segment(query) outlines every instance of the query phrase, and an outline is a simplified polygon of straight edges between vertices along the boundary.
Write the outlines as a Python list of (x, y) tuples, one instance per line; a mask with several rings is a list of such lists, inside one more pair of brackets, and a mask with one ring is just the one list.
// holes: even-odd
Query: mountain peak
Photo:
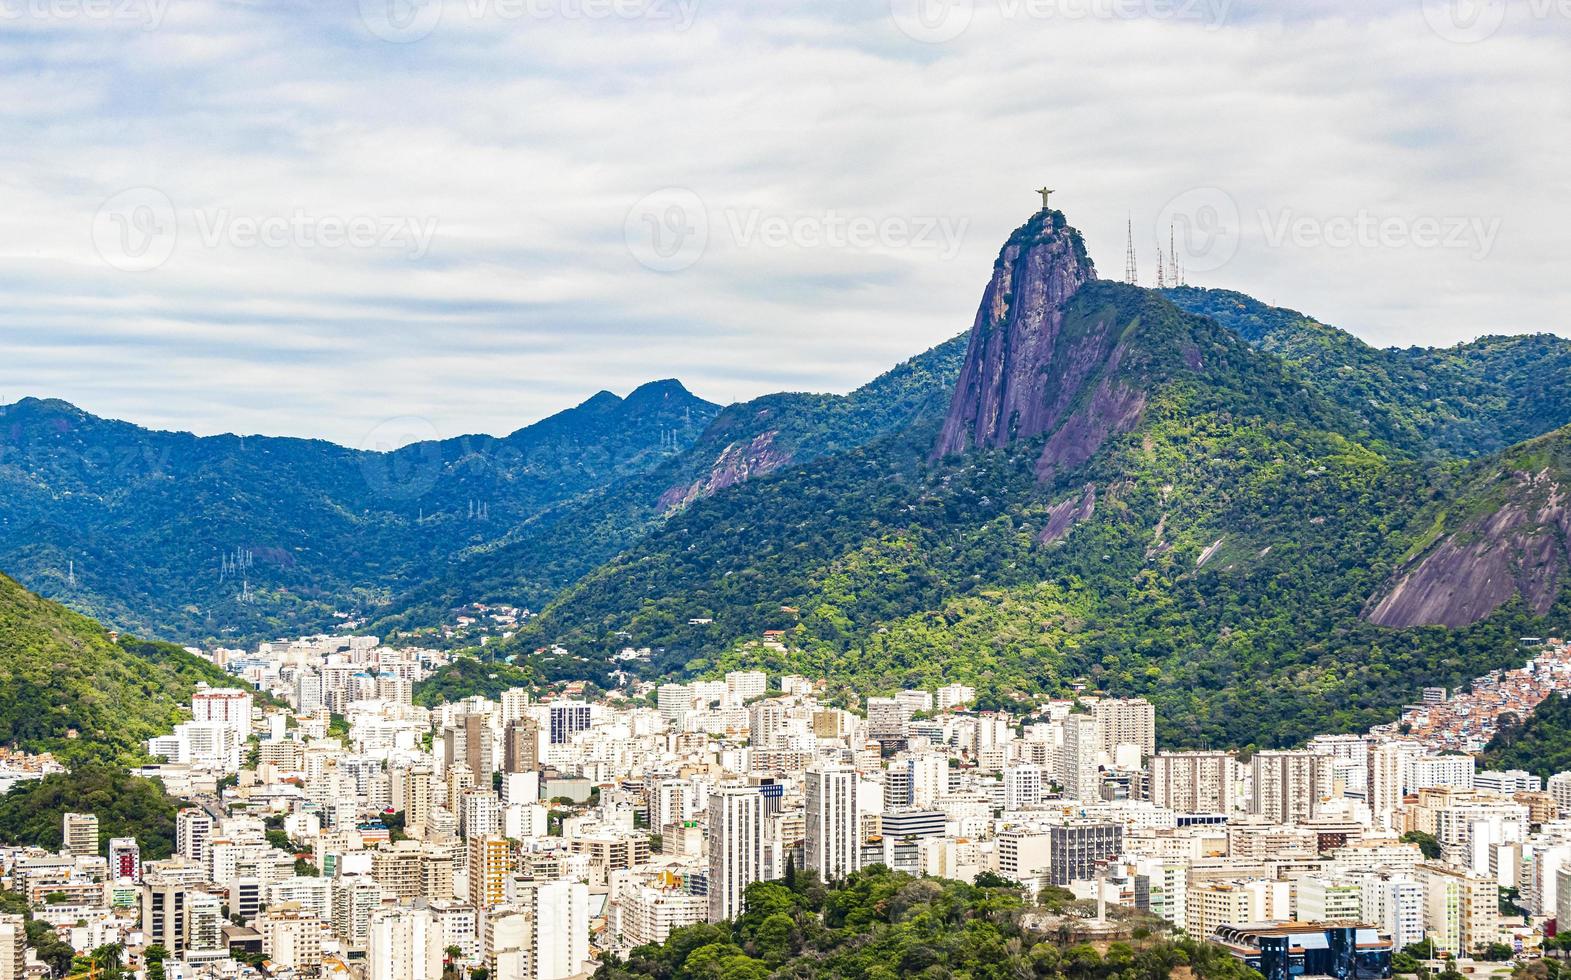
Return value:
[(70, 402), (56, 398), (39, 398), (32, 396), (26, 396), (9, 405), (0, 405), (0, 413), (11, 411), (56, 414), (86, 415), (84, 411)]
[(1046, 433), (1060, 420), (1081, 383), (1099, 367), (1100, 357), (1092, 363), (1088, 350), (1063, 338), (1064, 304), (1096, 274), (1079, 232), (1069, 225), (1061, 211), (1043, 209), (1012, 233), (998, 255), (970, 334), (966, 358), (936, 450), (937, 457), (976, 446), (997, 447)]
[(625, 401), (630, 404), (668, 400), (687, 401), (697, 398), (677, 379), (663, 379), (644, 383), (629, 393)]

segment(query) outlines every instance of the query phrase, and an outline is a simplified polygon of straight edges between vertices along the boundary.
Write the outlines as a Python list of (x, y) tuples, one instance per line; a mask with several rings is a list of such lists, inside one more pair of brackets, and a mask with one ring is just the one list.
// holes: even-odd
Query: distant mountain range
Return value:
[[(1153, 697), (1169, 743), (1286, 744), (1313, 732), (1383, 721), (1423, 683), (1454, 683), (1514, 659), (1517, 633), (1564, 631), (1571, 557), (1565, 500), (1571, 415), (1571, 341), (1547, 335), (1491, 337), (1449, 349), (1374, 349), (1346, 332), (1233, 292), (1184, 288), (1159, 292), (1098, 280), (1079, 235), (1057, 211), (1035, 214), (1002, 248), (970, 333), (919, 356), (847, 396), (779, 394), (719, 409), (668, 381), (590, 402), (500, 440), (482, 436), (370, 455), (312, 441), (161, 434), (91, 417), (61, 403), (28, 401), (0, 410), (0, 564), (30, 586), (115, 623), (178, 639), (255, 636), (321, 627), (335, 608), (372, 617), (380, 630), (419, 630), (464, 601), (503, 600), (545, 609), (515, 640), (486, 650), (551, 674), (607, 677), (620, 647), (654, 647), (647, 674), (698, 673), (749, 662), (828, 676), (857, 693), (962, 678), (1000, 705), (1082, 679), (1112, 692)], [(787, 630), (788, 652), (747, 645), (764, 629)], [(567, 658), (534, 653), (560, 642)]]
[(563, 501), (658, 467), (697, 441), (720, 409), (671, 380), (643, 385), (624, 399), (603, 391), (582, 404), (504, 437), (470, 436), (406, 446), (392, 452), (363, 452), (315, 440), (228, 436), (206, 437), (150, 430), (93, 416), (63, 402), (26, 399), (0, 411), (0, 566), (34, 589), (114, 625), (184, 641), (207, 637), (258, 637), (329, 626), (332, 612), (382, 610), (396, 594), (421, 582), (465, 551), (494, 543), (522, 522)]

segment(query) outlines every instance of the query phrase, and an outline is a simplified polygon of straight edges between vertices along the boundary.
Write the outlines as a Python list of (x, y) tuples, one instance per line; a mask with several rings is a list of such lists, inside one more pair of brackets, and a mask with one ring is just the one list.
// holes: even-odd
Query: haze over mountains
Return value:
[(215, 635), (253, 636), (328, 625), (332, 610), (374, 608), (466, 549), (483, 544), (554, 504), (657, 466), (695, 441), (719, 409), (671, 380), (648, 383), (623, 398), (608, 392), (505, 437), (469, 436), (410, 445), (388, 453), (363, 452), (316, 440), (232, 436), (196, 437), (97, 418), (63, 402), (27, 399), (0, 410), (0, 566), (33, 588), (115, 625), (184, 641)]
[[(1547, 335), (1491, 337), (1449, 349), (1374, 350), (1347, 333), (1232, 292), (1186, 288), (1158, 292), (1097, 279), (1079, 236), (1059, 211), (1037, 213), (1004, 244), (969, 334), (921, 355), (847, 396), (779, 394), (720, 409), (665, 381), (618, 399), (608, 394), (504, 438), (475, 437), (369, 455), (314, 441), (161, 434), (33, 399), (0, 410), (0, 566), (34, 589), (110, 622), (164, 638), (252, 637), (327, 626), (334, 609), (369, 615), (383, 628), (427, 626), (459, 602), (496, 598), (545, 610), (500, 652), (526, 659), (555, 642), (572, 654), (544, 669), (603, 677), (617, 648), (656, 647), (648, 672), (699, 672), (743, 662), (819, 674), (866, 692), (945, 679), (976, 684), (992, 704), (1087, 676), (1112, 692), (1152, 697), (1167, 742), (1291, 742), (1305, 733), (1382, 721), (1421, 684), (1453, 682), (1513, 659), (1515, 635), (1565, 623), (1571, 548), (1566, 491), (1571, 484), (1571, 342)], [(787, 630), (787, 652), (743, 645), (766, 628)]]

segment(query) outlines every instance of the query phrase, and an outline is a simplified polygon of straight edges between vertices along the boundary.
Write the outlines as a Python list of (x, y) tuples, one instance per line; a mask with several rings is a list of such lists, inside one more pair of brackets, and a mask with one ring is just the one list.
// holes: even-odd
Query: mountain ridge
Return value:
[[(1294, 360), (1259, 348), (1215, 318), (1186, 312), (1155, 291), (1089, 279), (1064, 301), (1029, 288), (1017, 292), (1023, 308), (1000, 310), (983, 321), (1046, 324), (1069, 341), (1093, 336), (1075, 370), (1047, 378), (1040, 390), (1064, 409), (1039, 426), (1010, 426), (1006, 413), (971, 412), (986, 400), (956, 393), (963, 423), (987, 422), (983, 436), (1002, 445), (945, 454), (944, 418), (888, 434), (860, 449), (767, 475), (698, 500), (559, 595), (516, 641), (495, 652), (529, 658), (533, 646), (560, 643), (579, 655), (538, 664), (561, 677), (595, 672), (623, 645), (655, 648), (647, 676), (702, 676), (747, 666), (824, 676), (851, 701), (870, 693), (958, 680), (978, 686), (984, 706), (1009, 707), (1043, 693), (1069, 694), (1072, 681), (1156, 702), (1162, 737), (1173, 744), (1290, 744), (1318, 730), (1354, 730), (1385, 720), (1423, 684), (1461, 681), (1515, 656), (1509, 636), (1536, 614), (1509, 602), (1492, 618), (1462, 632), (1392, 631), (1359, 619), (1363, 601), (1401, 562), (1416, 511), (1449, 492), (1423, 429), (1371, 424), (1356, 402), (1337, 392), (1333, 361)], [(1020, 344), (971, 378), (976, 391), (1002, 390), (1001, 377), (1054, 371), (1057, 344)], [(1097, 395), (1115, 384), (1138, 395), (1139, 410), (1109, 419)], [(752, 642), (766, 628), (784, 631), (784, 652)], [(1343, 333), (1315, 327), (1338, 344)]]
[(471, 436), (417, 443), (380, 453), (285, 437), (199, 436), (158, 431), (92, 415), (63, 402), (23, 401), (0, 412), (0, 565), (34, 588), (123, 628), (186, 640), (225, 635), (252, 637), (326, 629), (334, 612), (377, 609), (404, 583), (465, 548), (492, 539), (551, 505), (659, 465), (694, 441), (719, 407), (695, 397), (677, 382), (661, 381), (636, 388), (629, 399), (600, 395), (503, 437)]
[[(1458, 628), (1372, 623), (1364, 609), (1451, 528), (1436, 517), (1500, 502), (1472, 484), (1515, 436), (1571, 423), (1570, 343), (1550, 337), (1490, 338), (1447, 349), (1375, 349), (1336, 327), (1223, 290), (1150, 290), (1095, 278), (1079, 235), (1058, 211), (1035, 214), (1001, 248), (970, 331), (898, 366), (847, 395), (777, 393), (727, 407), (686, 404), (687, 390), (668, 378), (561, 413), (562, 439), (544, 421), (515, 443), (487, 436), (451, 459), (420, 445), (378, 458), (416, 492), (363, 506), (366, 474), (350, 451), (312, 457), (336, 494), (325, 511), (285, 489), (274, 453), (260, 466), (230, 440), (197, 472), (202, 486), (132, 473), (97, 501), (66, 492), (81, 475), (45, 452), (40, 472), (0, 471), (25, 492), (0, 510), (0, 561), (20, 561), (58, 585), (69, 554), (92, 580), (146, 542), (207, 541), (219, 527), (262, 528), (259, 539), (217, 554), (260, 597), (236, 619), (255, 631), (291, 628), (349, 598), (386, 635), (424, 637), (460, 603), (492, 600), (545, 608), (515, 638), (486, 649), (536, 676), (611, 678), (625, 645), (653, 648), (644, 676), (703, 675), (741, 665), (825, 675), (844, 697), (957, 680), (977, 685), (985, 706), (1008, 707), (1081, 686), (1154, 700), (1164, 738), (1173, 744), (1288, 744), (1317, 729), (1351, 730), (1384, 720), (1422, 684), (1456, 684), (1514, 657), (1508, 637), (1546, 631), (1570, 613), (1560, 577), (1533, 579)], [(168, 583), (135, 568), (100, 592), (144, 618), (203, 633), (199, 602), (171, 610)], [(626, 402), (651, 406), (641, 427), (615, 424)], [(784, 651), (754, 643), (761, 630), (784, 630)]]
[(1235, 291), (1177, 286), (1160, 292), (1185, 311), (1206, 315), (1233, 330), (1258, 349), (1278, 355), (1303, 373), (1315, 388), (1362, 419), (1365, 433), (1408, 452), (1467, 458), (1486, 456), (1571, 422), (1571, 340), (1551, 334), (1487, 335), (1446, 348), (1375, 348), (1351, 333), (1292, 310), (1275, 308)]
[[(386, 454), (406, 449), (408, 445), (382, 450), (354, 447), (325, 437), (278, 435), (257, 432), (241, 433), (232, 431), (198, 434), (188, 429), (160, 428), (97, 413), (63, 398), (25, 395), (10, 403), (0, 404), (0, 419), (13, 410), (22, 413), (42, 411), (55, 415), (65, 414), (102, 424), (121, 425), (146, 434), (186, 437), (197, 440), (220, 439), (276, 440), (329, 446), (352, 453)], [(636, 406), (651, 405), (659, 399), (675, 397), (720, 408), (694, 394), (677, 378), (650, 380), (637, 385), (624, 396), (607, 389), (600, 389), (577, 403), (500, 435), (478, 432), (472, 432), (409, 444), (481, 439), (504, 441), (528, 432), (541, 424), (568, 417), (581, 410), (611, 408), (632, 404)]]

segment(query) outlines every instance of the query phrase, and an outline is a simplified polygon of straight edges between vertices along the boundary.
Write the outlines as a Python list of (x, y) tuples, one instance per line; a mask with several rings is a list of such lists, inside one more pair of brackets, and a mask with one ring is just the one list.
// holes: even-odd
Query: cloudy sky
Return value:
[(390, 417), (411, 436), (508, 431), (593, 394), (668, 376), (721, 403), (779, 389), (847, 390), (896, 362), (966, 329), (1000, 241), (1034, 210), (1043, 183), (1086, 237), (1103, 277), (1123, 275), (1126, 220), (1133, 223), (1144, 284), (1172, 225), (1191, 284), (1235, 288), (1345, 327), (1378, 344), (1450, 344), (1491, 332), (1571, 331), (1571, 9), (1538, 0), (724, 0), (0, 0), (0, 394), (0, 404), (28, 395), (63, 397), (93, 412), (166, 428), (319, 436), (355, 446), (386, 438)]

